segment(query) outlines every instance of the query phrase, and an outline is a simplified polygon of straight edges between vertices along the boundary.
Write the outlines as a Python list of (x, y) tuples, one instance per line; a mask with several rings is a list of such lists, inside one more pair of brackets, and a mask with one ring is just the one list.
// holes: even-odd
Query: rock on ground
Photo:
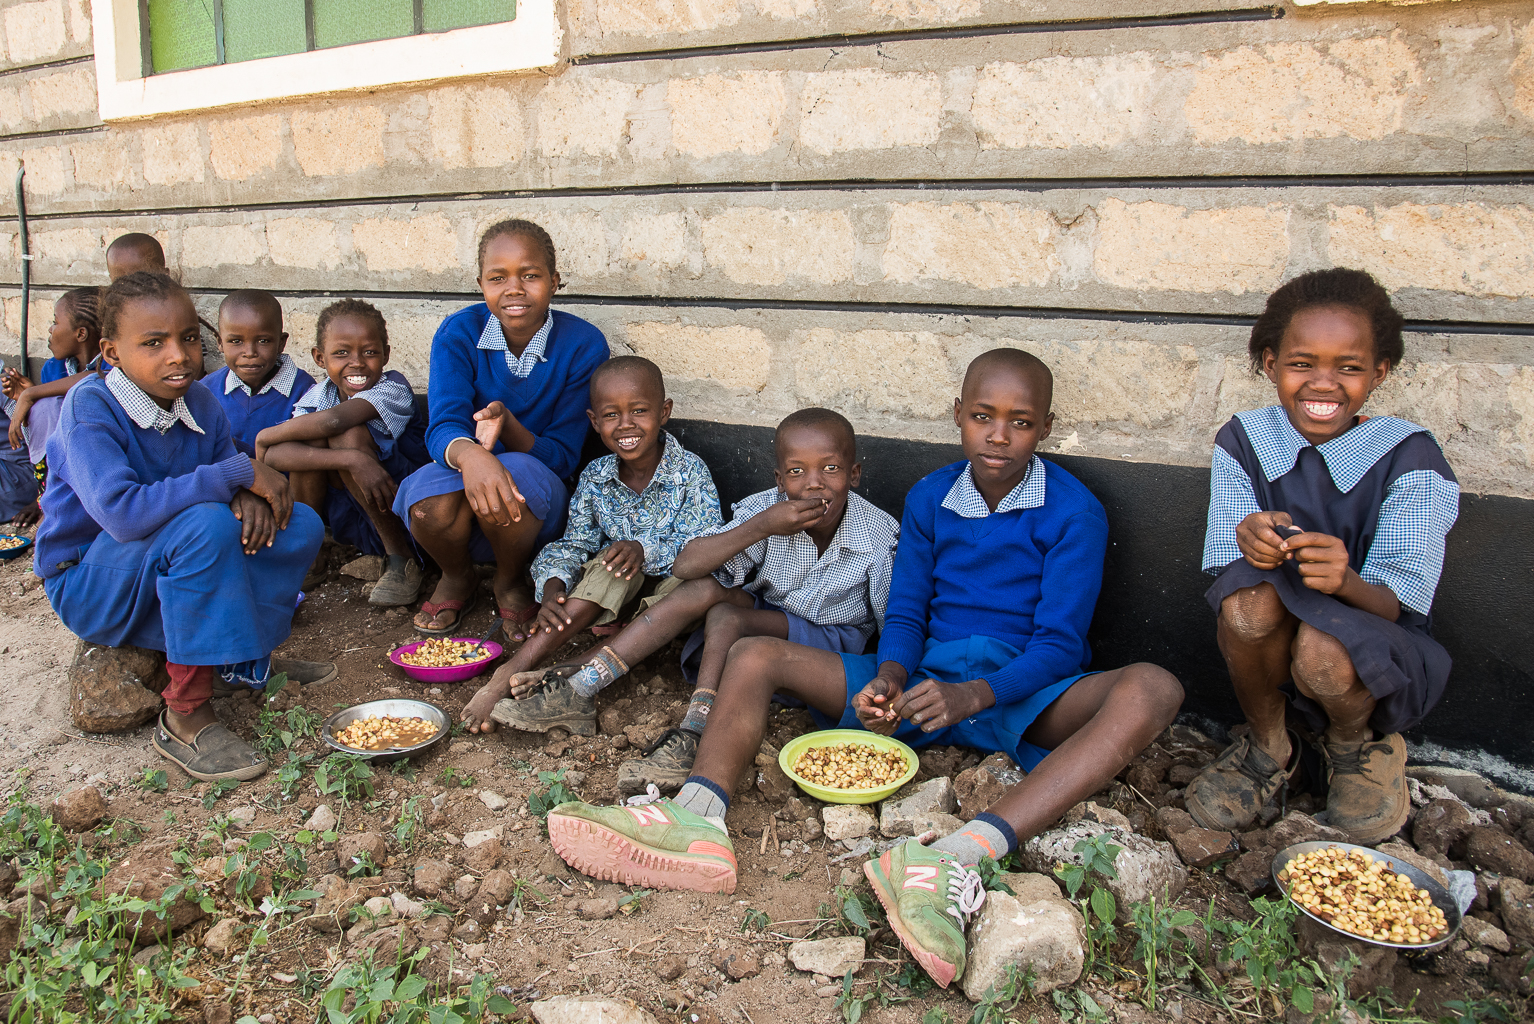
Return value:
[(655, 1017), (629, 1000), (595, 995), (555, 996), (532, 1003), (530, 1009), (537, 1024), (658, 1024)]
[(421, 944), (409, 924), (400, 924), (395, 926), (377, 929), (364, 937), (353, 947), (355, 956), (362, 957), (371, 951), (375, 965), (391, 965), (414, 952)]
[(305, 824), (305, 828), (318, 833), (334, 830), (338, 824), (338, 818), (332, 809), (326, 804), (319, 804), (311, 813)]
[(238, 947), (238, 937), (242, 927), (241, 922), (234, 918), (224, 918), (213, 925), (203, 936), (202, 946), (217, 956), (224, 957)]
[(417, 863), (414, 870), (413, 887), (417, 894), (428, 898), (437, 896), (453, 882), (453, 868), (443, 860), (427, 859)]
[(499, 811), (504, 809), (508, 806), (509, 802), (503, 795), (490, 790), (481, 790), (477, 796), (486, 808), (492, 811)]
[(362, 903), (365, 895), (360, 885), (349, 882), (334, 874), (327, 874), (318, 879), (311, 887), (322, 894), (312, 906), (312, 913), (302, 920), (317, 931), (328, 934), (339, 934), (346, 925), (350, 910)]
[(1511, 951), (1511, 945), (1507, 934), (1491, 923), (1475, 917), (1465, 917), (1460, 933), (1477, 945), (1489, 948), (1505, 954)]
[(1478, 870), (1491, 871), (1505, 877), (1511, 876), (1525, 882), (1534, 881), (1534, 854), (1525, 849), (1521, 843), (1496, 829), (1478, 827), (1470, 829), (1465, 843), (1466, 849), (1465, 858)]
[(618, 912), (618, 903), (616, 899), (609, 897), (594, 897), (581, 901), (578, 905), (578, 911), (581, 918), (588, 920), (604, 920), (612, 918)]
[(343, 565), (340, 571), (344, 575), (364, 581), (375, 582), (379, 580), (383, 574), (385, 566), (383, 556), (373, 555), (364, 555)]
[(1534, 944), (1534, 887), (1517, 879), (1503, 878), (1499, 887), (1499, 909), (1506, 934), (1515, 941), (1525, 944)]
[(1399, 958), (1396, 950), (1345, 937), (1306, 916), (1298, 918), (1296, 933), (1300, 950), (1314, 957), (1326, 976), (1332, 976), (1340, 972), (1351, 954), (1360, 962), (1347, 983), (1350, 998), (1359, 999), (1373, 993), (1380, 987), (1395, 989), (1394, 977)]
[(1081, 864), (1084, 858), (1074, 850), (1077, 843), (1102, 834), (1121, 849), (1114, 861), (1117, 879), (1095, 878), (1086, 885), (1101, 884), (1115, 895), (1120, 923), (1127, 922), (1132, 904), (1148, 901), (1153, 894), (1161, 903), (1169, 903), (1181, 894), (1187, 883), (1188, 873), (1171, 845), (1092, 822), (1082, 821), (1063, 829), (1052, 830), (1030, 839), (1022, 848), (1022, 866), (1031, 872), (1049, 874), (1057, 862)]
[(153, 910), (124, 915), (125, 930), (140, 946), (157, 941), (157, 937), (166, 932), (179, 932), (207, 915), (194, 897), (194, 891), (172, 857), (175, 847), (174, 843), (162, 842), (147, 845), (132, 852), (109, 871), (102, 882), (103, 891), (119, 894), (153, 904), (160, 900), (172, 886), (184, 887), (170, 904), (162, 921)]
[(1457, 800), (1440, 799), (1431, 801), (1417, 811), (1412, 826), (1412, 836), (1414, 844), (1420, 851), (1443, 854), (1469, 831), (1472, 825), (1470, 814), (1466, 807)]
[(953, 784), (946, 776), (919, 783), (910, 783), (885, 800), (881, 807), (879, 829), (886, 837), (909, 836), (914, 834), (914, 818), (919, 814), (933, 812), (951, 813), (957, 806)]
[(388, 859), (388, 851), (386, 841), (378, 833), (369, 832), (342, 837), (336, 841), (336, 857), (343, 870), (362, 862), (364, 855), (376, 866), (381, 868)]
[(870, 834), (876, 827), (877, 821), (872, 811), (865, 805), (828, 805), (821, 811), (825, 837), (834, 841), (861, 838)]
[(1000, 982), (1007, 968), (1013, 964), (1033, 969), (1036, 992), (1043, 993), (1075, 982), (1080, 976), (1084, 961), (1084, 923), (1079, 911), (1059, 896), (1059, 890), (1051, 880), (1033, 874), (1043, 885), (1014, 884), (1011, 875), (1007, 881), (1018, 895), (989, 891), (971, 930), (968, 959), (963, 981), (964, 994), (973, 1001), (982, 999), (990, 987)]
[(498, 825), (491, 829), (473, 831), (466, 833), (462, 840), (465, 848), (472, 849), (492, 839), (499, 839), (503, 832), (503, 826)]
[(84, 786), (64, 792), (49, 805), (49, 813), (54, 822), (67, 831), (74, 832), (88, 831), (96, 827), (107, 813), (107, 805), (99, 790), (92, 786)]
[(794, 794), (795, 784), (782, 769), (775, 757), (765, 758), (759, 754), (755, 783), (758, 790), (769, 804), (780, 804), (785, 802)]
[(856, 972), (861, 969), (861, 963), (866, 954), (866, 941), (860, 937), (843, 937), (817, 940), (801, 940), (789, 945), (788, 958), (795, 968), (804, 972), (839, 978), (849, 970)]
[(71, 719), (77, 727), (86, 732), (113, 732), (133, 728), (155, 717), (161, 706), (159, 694), (169, 682), (164, 654), (135, 647), (110, 648), (80, 640), (77, 645), (73, 660), (67, 672)]
[(1223, 859), (1235, 856), (1239, 851), (1235, 836), (1229, 832), (1208, 830), (1195, 827), (1171, 835), (1171, 841), (1183, 862), (1194, 867), (1207, 867)]
[(497, 838), (492, 838), (465, 851), (464, 862), (469, 871), (482, 875), (500, 866), (504, 857), (504, 849), (501, 840)]

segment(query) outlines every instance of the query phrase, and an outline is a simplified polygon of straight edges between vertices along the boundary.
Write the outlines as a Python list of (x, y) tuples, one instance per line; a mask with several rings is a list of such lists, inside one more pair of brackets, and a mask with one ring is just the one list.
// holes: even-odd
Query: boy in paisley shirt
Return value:
[(648, 608), (682, 583), (670, 573), (676, 555), (688, 541), (722, 523), (718, 495), (707, 465), (664, 430), (672, 409), (660, 369), (648, 359), (623, 355), (600, 364), (591, 377), (589, 419), (612, 455), (595, 460), (582, 473), (570, 505), (565, 536), (547, 545), (530, 566), (541, 608), (528, 640), (471, 699), (461, 717), (475, 731), (491, 729), (490, 713), (497, 702), (509, 696), (514, 674), (533, 669), (587, 626), (604, 627), (617, 621), (620, 613), (637, 598), (641, 608)]

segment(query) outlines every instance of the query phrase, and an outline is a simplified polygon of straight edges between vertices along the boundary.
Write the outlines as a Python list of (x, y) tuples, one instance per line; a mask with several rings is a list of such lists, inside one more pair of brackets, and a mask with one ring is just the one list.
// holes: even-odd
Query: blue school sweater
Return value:
[(68, 366), (66, 360), (58, 358), (51, 358), (45, 361), (41, 369), (37, 383), (49, 383), (73, 375)]
[[(430, 359), (428, 448), (432, 459), (445, 466), (444, 453), (454, 439), (474, 436), (473, 414), (497, 399), (537, 438), (530, 454), (562, 479), (573, 476), (588, 427), (589, 383), (593, 370), (610, 356), (605, 337), (595, 326), (578, 317), (555, 309), (544, 358), (526, 379), (517, 378), (508, 370), (504, 351), (476, 348), (491, 313), (483, 302), (457, 312), (444, 321), (434, 336)], [(494, 453), (503, 454), (504, 448), (498, 444)]]
[(230, 370), (227, 364), (207, 375), (203, 381), (220, 405), (230, 422), (231, 434), (237, 449), (247, 455), (254, 455), (254, 440), (261, 430), (292, 418), (292, 410), (295, 402), (314, 386), (314, 378), (304, 370), (296, 368), (293, 383), (286, 394), (274, 387), (252, 396), (241, 386), (230, 392), (225, 391)]
[(1046, 470), (1044, 505), (1018, 509), (969, 520), (941, 505), (968, 463), (961, 461), (936, 471), (915, 484), (906, 498), (886, 619), (878, 650), (878, 662), (893, 661), (905, 666), (914, 687), (927, 639), (945, 642), (981, 635), (1000, 640), (1024, 652), (1007, 666), (985, 677), (1000, 704), (1020, 701), (1043, 688), (1084, 671), (1091, 660), (1086, 636), (1102, 581), (1108, 526), (1105, 510), (1087, 488), (1059, 466), (1041, 461)]
[(200, 382), (194, 382), (184, 400), (203, 433), (197, 433), (178, 421), (164, 434), (136, 426), (101, 377), (90, 377), (71, 389), (65, 397), (59, 423), (48, 444), (49, 481), (41, 502), (45, 516), (36, 536), (34, 571), (45, 579), (58, 575), (60, 563), (76, 560), (104, 529), (117, 541), (132, 542), (152, 535), (189, 506), (206, 502), (229, 503), (240, 488), (250, 486), (254, 477), (252, 460), (235, 449), (226, 418), (213, 394)]

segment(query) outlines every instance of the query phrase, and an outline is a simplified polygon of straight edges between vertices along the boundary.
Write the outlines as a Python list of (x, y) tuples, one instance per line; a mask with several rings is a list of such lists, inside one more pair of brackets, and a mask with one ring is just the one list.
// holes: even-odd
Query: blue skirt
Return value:
[[(365, 510), (345, 487), (328, 489), (324, 518), (335, 540), (355, 546), (364, 555), (382, 555), (386, 553), (379, 534)], [(398, 444), (391, 443), (389, 454), (379, 460), (396, 484), (401, 484), (428, 460), (423, 444), (412, 446), (402, 439)]]
[[(543, 523), (535, 542), (534, 552), (563, 535), (568, 513), (569, 493), (564, 483), (545, 465), (526, 453), (503, 453), (497, 457), (511, 475), (531, 512)], [(464, 491), (462, 474), (433, 461), (422, 466), (403, 481), (397, 493), (393, 510), (408, 527), (411, 523), (408, 509), (426, 498)], [(470, 555), (477, 564), (495, 562), (493, 550), (476, 521), (471, 530)]]
[[(1023, 735), (1041, 713), (1076, 682), (1090, 673), (1080, 673), (1052, 684), (1015, 703), (993, 706), (962, 722), (928, 733), (907, 719), (902, 721), (893, 736), (915, 749), (931, 745), (957, 745), (1010, 756), (1025, 771), (1032, 771), (1050, 751), (1023, 740)], [(997, 639), (978, 635), (964, 639), (942, 642), (928, 638), (919, 668), (907, 681), (908, 689), (930, 677), (944, 683), (961, 683), (983, 677), (1019, 657), (1023, 652)], [(846, 707), (839, 722), (811, 709), (811, 713), (823, 728), (863, 729), (852, 707), (852, 699), (878, 674), (878, 655), (842, 655), (847, 687)]]

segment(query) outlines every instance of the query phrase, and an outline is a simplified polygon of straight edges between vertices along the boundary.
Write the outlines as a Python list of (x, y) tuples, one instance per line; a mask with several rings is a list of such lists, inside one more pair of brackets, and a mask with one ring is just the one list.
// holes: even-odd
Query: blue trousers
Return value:
[(221, 666), (265, 658), (289, 636), (299, 587), (323, 540), (323, 525), (312, 509), (296, 504), (287, 530), (278, 530), (272, 546), (247, 556), (240, 546), (241, 525), (226, 504), (204, 503), (189, 507), (152, 536), (133, 542), (119, 542), (103, 531), (81, 554), (79, 564), (44, 582), (45, 590), (58, 616), (73, 633), (90, 642), (112, 647), (131, 645), (165, 652), (169, 661), (180, 664)]

